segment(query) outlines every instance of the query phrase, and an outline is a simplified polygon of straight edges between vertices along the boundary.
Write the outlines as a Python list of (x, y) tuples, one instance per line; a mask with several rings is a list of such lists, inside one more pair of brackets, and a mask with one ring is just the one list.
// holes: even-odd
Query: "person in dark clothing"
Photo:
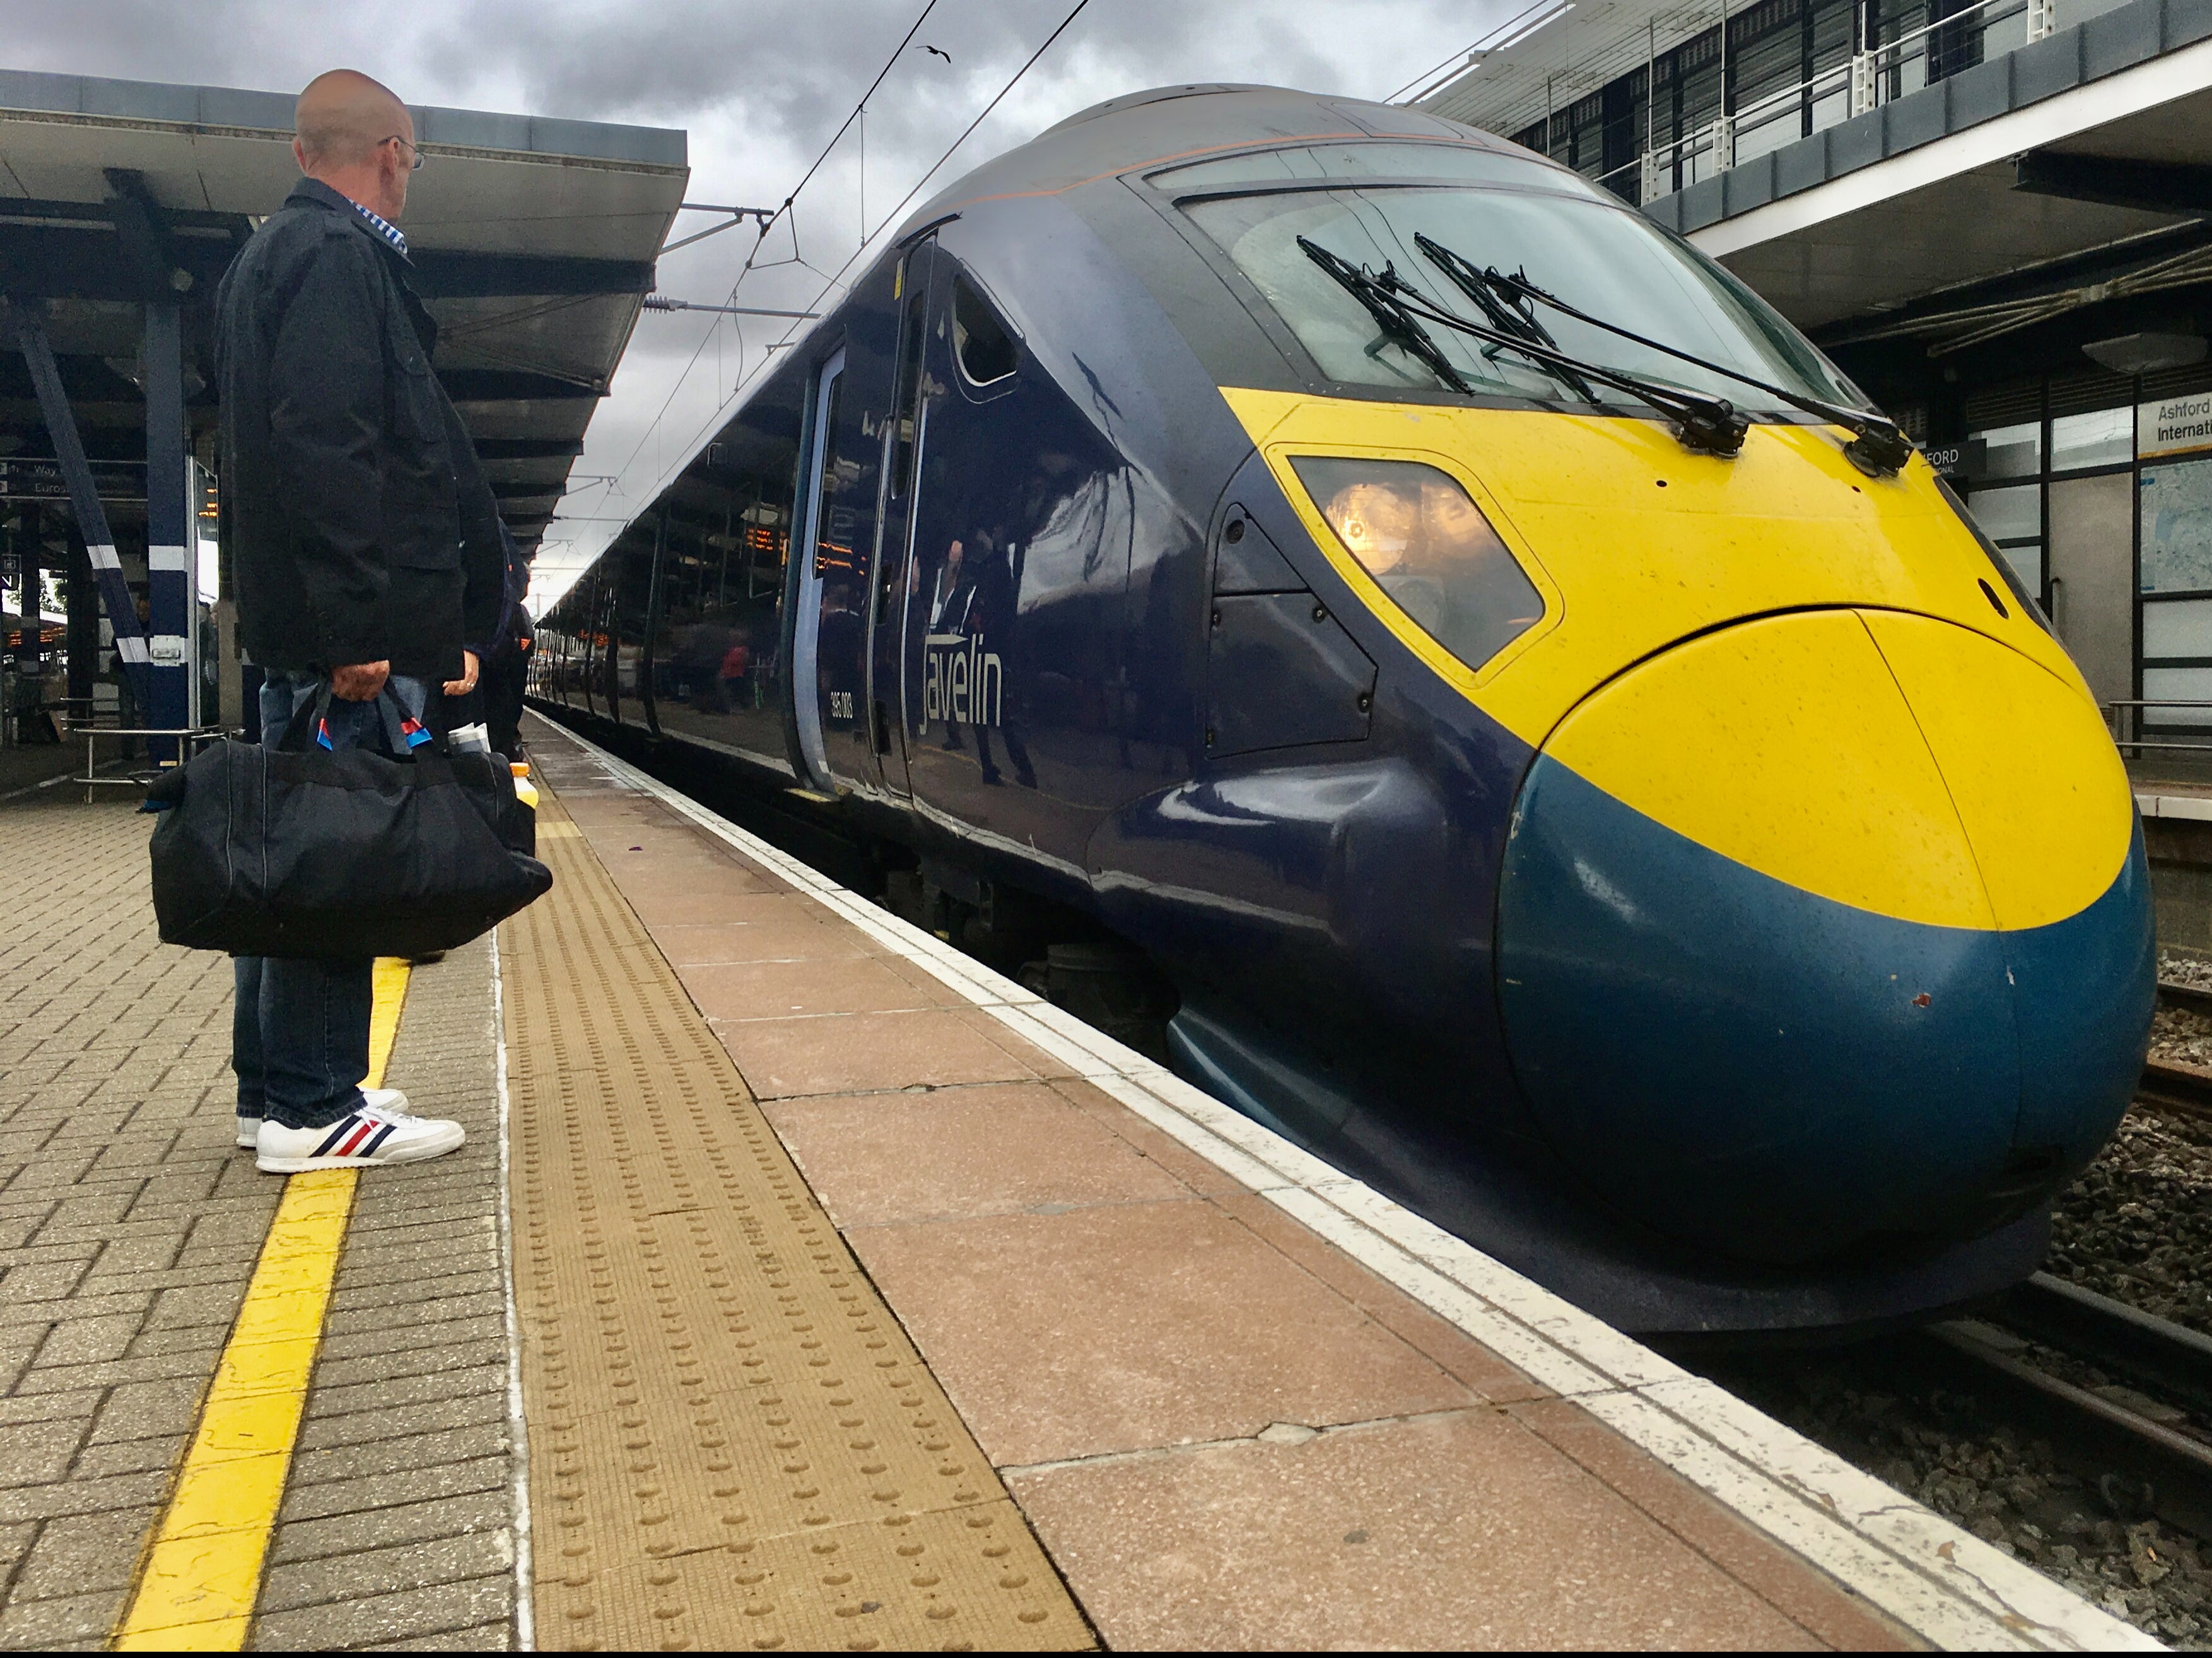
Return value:
[(494, 751), (514, 759), (520, 757), (520, 721), (524, 710), (528, 674), (534, 652), (534, 630), (526, 613), (518, 607), (514, 613), (511, 631), (500, 640), (500, 649), (486, 661), (484, 689), (485, 714)]
[[(379, 744), (400, 753), (404, 726), (429, 716), (432, 688), (475, 680), (465, 643), (487, 633), (501, 593), (495, 537), (465, 528), (461, 477), (476, 465), (465, 430), (430, 366), (437, 327), (410, 285), (403, 216), (410, 173), (422, 163), (410, 112), (386, 87), (355, 71), (335, 70), (313, 81), (297, 102), (294, 151), (304, 179), (234, 259), (216, 296), (221, 436), (243, 653), (264, 673), (260, 700), (264, 741), (277, 742), (295, 712), (327, 687), (334, 698), (319, 737), (335, 749)], [(373, 961), (239, 958), (234, 1035), (240, 1144), (256, 1147), (258, 1167), (270, 1173), (419, 1161), (459, 1147), (460, 1125), (410, 1116), (398, 1090), (365, 1091)]]
[(446, 406), (448, 440), (455, 466), (457, 511), (462, 562), (469, 594), (478, 594), (496, 580), (496, 601), (486, 623), (482, 603), (464, 603), (465, 617), (470, 628), (459, 678), (444, 680), (436, 724), (453, 736), (456, 747), (484, 751), (492, 749), (485, 730), (486, 704), (481, 676), (484, 664), (493, 658), (508, 626), (507, 615), (520, 598), (514, 586), (520, 555), (465, 429), (449, 401)]
[(489, 521), (498, 546), (503, 592), (497, 614), (481, 642), (471, 645), (471, 652), (483, 664), (482, 680), (466, 703), (469, 718), (485, 724), (485, 740), (490, 751), (513, 759), (516, 755), (524, 679), (526, 674), (529, 623), (524, 604), (531, 574), (528, 562), (495, 507)]

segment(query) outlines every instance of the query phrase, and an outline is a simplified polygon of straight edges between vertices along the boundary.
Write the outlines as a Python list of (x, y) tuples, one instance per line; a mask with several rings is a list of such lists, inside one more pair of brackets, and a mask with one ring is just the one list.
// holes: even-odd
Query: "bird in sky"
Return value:
[(950, 54), (937, 47), (925, 43), (925, 51), (942, 58), (949, 64), (952, 61)]

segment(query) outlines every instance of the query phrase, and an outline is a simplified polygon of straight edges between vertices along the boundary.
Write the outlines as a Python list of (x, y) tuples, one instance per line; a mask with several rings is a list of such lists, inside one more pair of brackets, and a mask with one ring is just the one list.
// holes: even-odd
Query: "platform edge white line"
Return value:
[(515, 1640), (518, 1651), (535, 1651), (532, 1534), (530, 1506), (530, 1455), (522, 1383), (522, 1344), (516, 1289), (510, 1179), (510, 1100), (507, 1047), (504, 1037), (503, 978), (496, 928), (489, 938), (492, 991), (491, 1027), (495, 1058), (495, 1088), (499, 1140), (497, 1217), (503, 1278), (503, 1308), (508, 1362), (507, 1393), (511, 1465), (510, 1493), (514, 1509)]
[[(1110, 1066), (1110, 1074), (1089, 1079), (1191, 1149), (1536, 1379), (1586, 1410), (1755, 1528), (1941, 1649), (2166, 1650), (2161, 1643), (1711, 1383), (1687, 1375), (1656, 1352), (1164, 1070), (1153, 1061), (1089, 1028), (1080, 1047)], [(951, 947), (858, 895), (550, 717), (541, 721), (593, 759), (612, 780), (663, 804), (960, 991), (999, 981), (1009, 995), (980, 1009), (1038, 1046), (1033, 994), (969, 957), (951, 966)]]

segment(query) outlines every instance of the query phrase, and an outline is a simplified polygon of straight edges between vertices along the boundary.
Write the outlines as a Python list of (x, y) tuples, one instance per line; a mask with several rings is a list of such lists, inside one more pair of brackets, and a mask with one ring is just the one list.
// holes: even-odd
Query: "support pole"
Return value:
[[(179, 728), (194, 723), (191, 608), (197, 598), (189, 531), (179, 306), (173, 302), (155, 300), (145, 305), (145, 374), (149, 641), (148, 644), (149, 692), (142, 703), (152, 727)], [(149, 739), (149, 752), (158, 764), (175, 759), (178, 744), (173, 739)]]
[(68, 528), (64, 588), (66, 619), (65, 650), (67, 695), (75, 717), (81, 716), (89, 724), (94, 710), (94, 685), (99, 676), (100, 589), (82, 534), (72, 517)]
[[(12, 302), (8, 306), (67, 485), (76, 528), (113, 634), (115, 648), (142, 710), (149, 706), (148, 646), (118, 557), (112, 536), (45, 328), (43, 314), (33, 306)], [(71, 607), (71, 695), (77, 695), (81, 670), (84, 693), (88, 698), (94, 673), (90, 665), (79, 668), (76, 601)]]
[(41, 639), (42, 622), (42, 521), (39, 503), (27, 502), (20, 506), (12, 532), (12, 558), (25, 624), (23, 643), (18, 653), (19, 673), (27, 668), (34, 676), (43, 665)]

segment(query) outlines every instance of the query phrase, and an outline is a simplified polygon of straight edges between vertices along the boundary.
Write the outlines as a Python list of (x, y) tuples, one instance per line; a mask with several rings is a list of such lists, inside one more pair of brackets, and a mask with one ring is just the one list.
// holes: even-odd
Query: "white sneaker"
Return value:
[[(384, 1113), (404, 1112), (409, 1102), (403, 1091), (394, 1088), (364, 1088), (361, 1090), (367, 1108)], [(257, 1149), (258, 1135), (264, 1119), (240, 1114), (237, 1119), (237, 1146), (245, 1149)]]
[(368, 1167), (416, 1161), (437, 1157), (459, 1149), (465, 1143), (465, 1131), (457, 1122), (415, 1117), (404, 1112), (363, 1108), (325, 1128), (291, 1129), (265, 1119), (257, 1135), (257, 1167), (263, 1172), (290, 1173), (318, 1169)]

